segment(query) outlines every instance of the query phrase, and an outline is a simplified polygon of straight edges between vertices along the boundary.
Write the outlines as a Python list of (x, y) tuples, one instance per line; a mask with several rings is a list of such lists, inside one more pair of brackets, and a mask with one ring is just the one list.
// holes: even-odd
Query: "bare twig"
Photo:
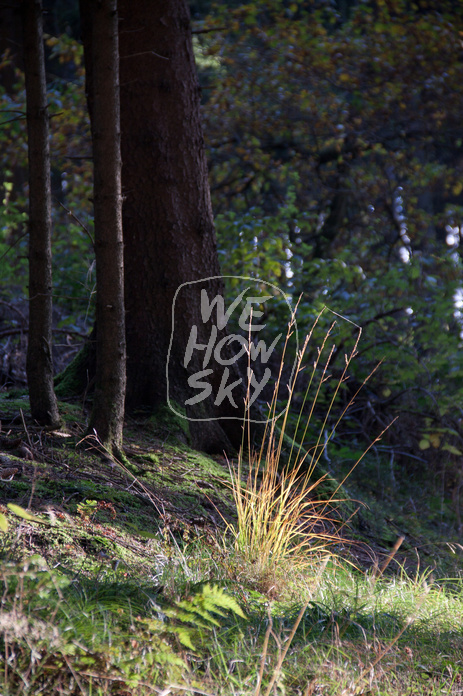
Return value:
[(145, 55), (153, 55), (164, 60), (169, 60), (169, 58), (161, 55), (153, 51), (143, 51), (145, 52), (141, 52), (128, 55), (124, 56), (121, 56), (121, 59), (125, 59), (130, 58), (137, 57)]
[[(28, 333), (29, 330), (26, 326), (25, 328), (7, 329), (3, 331), (0, 331), (0, 339), (8, 336), (17, 335), (25, 333)], [(60, 333), (68, 335), (76, 336), (83, 339), (87, 338), (86, 334), (81, 333), (76, 331), (63, 329), (51, 329), (55, 333)]]
[(194, 35), (210, 33), (226, 30), (228, 28), (225, 26), (221, 26), (217, 27), (213, 27), (201, 29), (193, 29), (191, 33)]
[(390, 563), (399, 549), (405, 539), (405, 536), (399, 536), (389, 554), (381, 567), (378, 572), (374, 571), (372, 575), (372, 582), (374, 582), (382, 576)]
[(69, 209), (58, 199), (56, 197), (55, 199), (58, 203), (67, 213), (85, 232), (89, 238), (94, 247), (94, 240), (89, 230), (85, 224)]
[(271, 604), (269, 604), (268, 609), (268, 617), (269, 621), (266, 632), (263, 645), (257, 684), (255, 694), (255, 696), (260, 696), (260, 692), (267, 655), (269, 639), (272, 632), (273, 624), (273, 620), (271, 612)]
[(264, 696), (270, 696), (271, 691), (276, 680), (280, 674), (281, 668), (293, 639), (298, 627), (311, 600), (314, 591), (319, 584), (324, 571), (330, 557), (327, 555), (322, 563), (317, 576), (315, 585), (313, 589), (310, 593), (306, 601), (302, 607), (294, 624), (285, 646), (279, 658), (266, 692)]
[(20, 409), (20, 413), (22, 421), (23, 426), (26, 434), (29, 446), (31, 449), (32, 451), (33, 447), (28, 430), (25, 422), (24, 415), (22, 409)]

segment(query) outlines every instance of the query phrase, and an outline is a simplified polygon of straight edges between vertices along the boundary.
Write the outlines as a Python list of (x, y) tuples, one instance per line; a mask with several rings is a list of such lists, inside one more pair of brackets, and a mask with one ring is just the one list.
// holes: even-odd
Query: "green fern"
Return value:
[(220, 623), (215, 616), (225, 618), (230, 611), (241, 618), (246, 618), (237, 601), (222, 589), (214, 585), (205, 584), (200, 590), (189, 597), (178, 602), (173, 606), (164, 611), (165, 615), (174, 621), (182, 622), (178, 625), (172, 625), (169, 630), (177, 635), (178, 639), (185, 647), (194, 650), (194, 641), (201, 636), (201, 629), (210, 630), (214, 627), (220, 627)]
[[(31, 661), (33, 654), (53, 654), (54, 673), (48, 677), (58, 683), (64, 673), (85, 675), (87, 671), (100, 673), (102, 677), (118, 675), (123, 683), (134, 693), (142, 682), (181, 681), (189, 668), (178, 647), (179, 643), (188, 650), (194, 651), (206, 632), (219, 625), (218, 618), (224, 618), (231, 612), (240, 617), (245, 617), (236, 600), (217, 587), (206, 585), (192, 592), (188, 598), (163, 608), (150, 604), (149, 610), (139, 598), (133, 596), (129, 587), (118, 584), (101, 584), (92, 592), (84, 586), (77, 586), (69, 579), (48, 568), (44, 559), (36, 555), (20, 563), (6, 562), (0, 563), (0, 591), (2, 595), (3, 624), (0, 633), (0, 640), (9, 645), (15, 657), (5, 666), (5, 660), (0, 654), (0, 691), (4, 693), (6, 674), (11, 689), (20, 683), (25, 669), (36, 680), (43, 679), (45, 660)], [(150, 614), (154, 608), (156, 615)]]

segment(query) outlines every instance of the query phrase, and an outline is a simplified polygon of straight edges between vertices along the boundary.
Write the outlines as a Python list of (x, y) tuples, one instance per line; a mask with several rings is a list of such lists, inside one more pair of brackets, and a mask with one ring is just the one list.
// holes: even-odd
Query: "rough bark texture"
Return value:
[[(169, 398), (184, 404), (188, 399), (187, 377), (202, 369), (202, 356), (198, 350), (187, 367), (184, 363), (185, 350), (192, 325), (198, 326), (197, 342), (208, 343), (212, 325), (200, 317), (200, 290), (206, 289), (210, 299), (224, 292), (219, 278), (183, 287), (177, 296), (173, 320), (173, 304), (176, 291), (184, 283), (220, 275), (209, 189), (207, 167), (200, 116), (200, 90), (197, 79), (192, 45), (189, 13), (186, 0), (159, 0), (155, 3), (138, 0), (119, 0), (119, 25), (120, 47), (123, 209), (127, 354), (127, 403), (130, 408), (153, 407), (166, 402), (168, 376)], [(209, 451), (220, 451), (240, 442), (241, 426), (238, 420), (226, 420), (228, 415), (238, 415), (226, 399), (217, 407), (211, 398), (187, 408), (188, 417), (204, 419), (189, 423), (194, 446)], [(208, 379), (213, 383), (215, 394), (224, 370), (216, 365)]]
[(110, 450), (121, 450), (126, 377), (125, 372), (126, 349), (125, 345), (121, 176), (119, 84), (119, 62), (117, 4), (116, 0), (99, 0), (89, 3), (91, 18), (92, 64), (92, 131), (94, 170), (95, 249), (97, 285), (96, 298), (96, 322), (98, 329), (96, 344), (96, 379), (93, 407), (89, 427), (90, 432), (96, 431), (99, 440)]
[(60, 423), (57, 402), (53, 387), (52, 342), (52, 273), (51, 250), (51, 187), (50, 183), (49, 120), (47, 101), (43, 43), (42, 10), (41, 0), (24, 0), (21, 5), (24, 33), (24, 49), (29, 165), (29, 336), (26, 366), (32, 417), (44, 426), (55, 427)]

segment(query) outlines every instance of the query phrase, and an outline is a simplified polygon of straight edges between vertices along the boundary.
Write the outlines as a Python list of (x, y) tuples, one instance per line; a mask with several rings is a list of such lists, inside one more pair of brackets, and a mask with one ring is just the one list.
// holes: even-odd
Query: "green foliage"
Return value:
[(165, 615), (185, 625), (176, 626), (172, 629), (184, 646), (194, 651), (194, 643), (202, 634), (202, 630), (210, 631), (215, 627), (221, 627), (216, 616), (224, 618), (231, 612), (244, 619), (246, 617), (235, 599), (216, 586), (206, 585), (186, 599), (177, 602), (175, 606), (165, 610)]
[[(363, 347), (352, 373), (359, 383), (381, 359), (384, 366), (371, 383), (368, 398), (381, 424), (399, 415), (406, 421), (399, 437), (401, 449), (412, 453), (427, 427), (448, 428), (447, 445), (460, 451), (463, 443), (455, 405), (463, 399), (461, 363), (461, 230), (463, 205), (462, 168), (463, 131), (461, 125), (463, 67), (454, 60), (463, 26), (463, 11), (450, 2), (417, 5), (397, 0), (388, 3), (362, 2), (341, 11), (340, 4), (293, 3), (291, 7), (257, 2), (216, 11), (205, 23), (216, 31), (199, 36), (203, 52), (219, 59), (215, 80), (204, 76), (207, 89), (204, 110), (219, 247), (223, 271), (276, 282), (295, 303), (302, 294), (298, 310), (298, 324), (306, 329), (325, 304), (363, 329)], [(352, 324), (340, 321), (334, 330), (339, 347), (332, 363), (342, 371), (345, 343), (351, 340)], [(363, 414), (356, 417), (356, 426), (369, 432), (373, 421), (365, 398)], [(456, 464), (452, 450), (439, 449), (440, 460)], [(266, 325), (275, 332), (281, 325), (281, 315), (275, 314)], [(240, 284), (228, 289), (235, 294)]]
[(221, 263), (221, 269), (224, 275), (232, 275), (264, 279), (269, 282), (280, 283), (285, 277), (285, 266), (288, 262), (288, 254), (290, 246), (287, 232), (292, 216), (296, 213), (292, 197), (287, 205), (279, 210), (275, 216), (265, 215), (261, 209), (251, 208), (241, 214), (230, 211), (216, 217), (216, 226), (221, 245), (219, 256)]
[(88, 520), (93, 517), (97, 509), (98, 501), (89, 499), (86, 499), (85, 502), (79, 502), (77, 505), (77, 511), (83, 520)]
[(12, 503), (8, 503), (7, 508), (12, 512), (19, 517), (28, 521), (34, 522), (43, 523), (43, 520), (32, 514), (20, 506)]
[[(194, 651), (193, 639), (201, 635), (204, 629), (221, 626), (216, 617), (226, 618), (230, 612), (244, 618), (244, 614), (236, 601), (219, 588), (207, 584), (186, 599), (163, 610), (155, 604), (141, 601), (139, 593), (134, 593), (128, 585), (112, 584), (98, 584), (91, 589), (49, 570), (43, 558), (34, 555), (22, 563), (2, 563), (0, 570), (2, 589), (2, 618), (0, 625), (2, 692), (7, 689), (8, 694), (35, 694), (45, 688), (50, 693), (63, 689), (66, 682), (66, 693), (74, 693), (74, 689), (100, 687), (109, 681), (144, 694), (143, 684), (158, 684), (166, 681), (183, 682), (188, 671), (184, 657), (178, 652), (172, 639), (177, 637), (183, 645)], [(28, 677), (26, 683), (23, 677), (27, 671)]]
[[(16, 292), (24, 287), (18, 285), (18, 280), (25, 279), (27, 272), (27, 240), (25, 236), (25, 229), (27, 222), (27, 214), (16, 200), (11, 200), (13, 185), (12, 181), (5, 178), (3, 182), (4, 194), (0, 211), (0, 267), (4, 281), (4, 288)], [(12, 177), (12, 171), (5, 170), (4, 177)]]
[[(84, 91), (85, 76), (82, 63), (83, 51), (81, 44), (64, 33), (57, 37), (47, 37), (48, 67), (53, 63), (54, 71), (49, 70), (48, 95), (51, 137), (51, 166), (53, 209), (54, 300), (67, 314), (69, 328), (74, 326), (76, 320), (88, 312), (93, 288), (92, 270), (93, 252), (91, 239), (92, 221), (91, 195), (92, 185), (90, 130)], [(0, 87), (0, 112), (3, 116), (0, 131), (0, 161), (1, 167), (0, 186), (3, 202), (0, 212), (0, 273), (5, 282), (4, 291), (27, 294), (27, 136), (26, 132), (24, 75), (15, 67), (16, 82), (13, 94)], [(0, 68), (10, 67), (11, 61), (7, 56)]]

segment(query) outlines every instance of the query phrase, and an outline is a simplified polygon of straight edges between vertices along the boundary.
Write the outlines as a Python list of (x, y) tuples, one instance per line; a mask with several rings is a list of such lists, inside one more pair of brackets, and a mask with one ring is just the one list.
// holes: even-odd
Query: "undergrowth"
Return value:
[[(330, 561), (313, 565), (310, 575), (299, 576), (300, 599), (276, 601), (242, 583), (228, 583), (228, 592), (206, 582), (189, 583), (187, 569), (182, 599), (166, 601), (158, 585), (141, 587), (130, 583), (95, 579), (77, 583), (49, 569), (40, 557), (32, 557), (20, 563), (6, 562), (2, 564), (1, 661), (1, 693), (5, 696), (24, 694), (189, 694), (202, 693), (220, 696), (287, 694), (295, 695), (326, 694), (351, 696), (370, 693), (392, 696), (406, 694), (461, 694), (462, 660), (463, 583), (461, 579), (434, 581), (427, 572), (411, 578), (399, 570), (391, 577), (363, 575), (351, 567)], [(191, 557), (187, 549), (182, 560), (186, 569), (193, 564), (200, 549), (194, 549)]]
[[(462, 694), (463, 580), (457, 571), (453, 579), (438, 579), (416, 563), (413, 573), (406, 572), (397, 555), (400, 539), (379, 562), (363, 572), (341, 557), (348, 544), (343, 479), (332, 486), (332, 494), (319, 500), (314, 473), (349, 404), (334, 419), (331, 414), (359, 342), (345, 359), (345, 369), (331, 393), (325, 419), (311, 449), (302, 448), (316, 404), (328, 376), (331, 353), (329, 332), (317, 354), (297, 421), (297, 432), (287, 453), (283, 453), (287, 423), (295, 392), (295, 379), (288, 387), (287, 408), (279, 420), (275, 418), (277, 383), (262, 444), (256, 451), (244, 445), (235, 468), (230, 462), (231, 488), (237, 512), (235, 520), (226, 522), (226, 529), (191, 533), (160, 516), (159, 502), (128, 468), (124, 475), (136, 484), (164, 523), (145, 533), (132, 524), (133, 535), (145, 539), (155, 563), (136, 570), (99, 550), (100, 560), (85, 571), (58, 563), (54, 570), (41, 555), (28, 553), (32, 537), (44, 544), (57, 524), (71, 536), (77, 529), (104, 532), (95, 516), (106, 514), (106, 530), (116, 523), (116, 505), (90, 499), (77, 503), (74, 515), (55, 517), (10, 504), (0, 512), (2, 543), (0, 554), (1, 609), (0, 622), (0, 693), (4, 696), (55, 694), (70, 696), (202, 694), (213, 696), (326, 696)], [(307, 340), (299, 356), (295, 378), (302, 372)]]

